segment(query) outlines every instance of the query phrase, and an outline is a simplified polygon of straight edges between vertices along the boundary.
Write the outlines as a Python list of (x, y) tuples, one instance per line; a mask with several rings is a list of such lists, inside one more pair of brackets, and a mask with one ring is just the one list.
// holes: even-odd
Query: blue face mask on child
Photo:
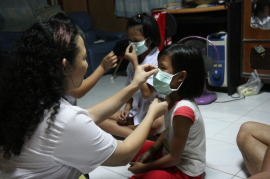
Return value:
[(174, 91), (177, 91), (179, 89), (183, 82), (181, 83), (177, 89), (171, 89), (170, 86), (171, 81), (174, 76), (178, 74), (179, 73), (177, 73), (173, 75), (165, 72), (161, 70), (159, 70), (159, 72), (155, 74), (154, 75), (153, 83), (154, 87), (160, 94), (169, 95)]
[(141, 55), (143, 53), (148, 50), (148, 47), (145, 46), (145, 41), (149, 38), (145, 39), (144, 41), (138, 42), (130, 42), (129, 40), (130, 45), (131, 44), (133, 45), (131, 46), (136, 45), (136, 52), (137, 56)]

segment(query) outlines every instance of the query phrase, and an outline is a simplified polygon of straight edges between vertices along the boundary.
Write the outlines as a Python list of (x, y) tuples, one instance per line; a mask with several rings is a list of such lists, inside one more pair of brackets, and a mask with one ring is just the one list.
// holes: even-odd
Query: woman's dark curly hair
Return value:
[[(16, 156), (20, 155), (21, 149), (26, 139), (30, 139), (40, 122), (44, 120), (43, 117), (45, 110), (52, 110), (51, 116), (47, 120), (48, 126), (54, 121), (60, 107), (60, 99), (63, 98), (68, 87), (67, 80), (65, 75), (66, 69), (63, 69), (62, 63), (63, 57), (70, 63), (70, 69), (75, 69), (75, 58), (78, 52), (77, 39), (78, 32), (73, 23), (62, 23), (56, 20), (50, 20), (47, 22), (37, 23), (24, 32), (20, 39), (17, 41), (12, 54), (12, 58), (5, 65), (1, 71), (0, 76), (0, 147), (2, 154), (5, 159), (9, 159), (13, 153)], [(73, 21), (64, 14), (59, 14), (64, 18), (71, 22)]]

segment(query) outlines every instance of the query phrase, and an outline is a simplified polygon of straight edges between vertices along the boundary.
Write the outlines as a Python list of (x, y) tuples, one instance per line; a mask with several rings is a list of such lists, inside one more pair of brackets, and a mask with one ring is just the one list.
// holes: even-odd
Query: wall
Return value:
[[(114, 9), (115, 8), (114, 4), (114, 0), (75, 0), (77, 1), (71, 0), (59, 0), (59, 3), (65, 12), (74, 12), (78, 11), (89, 12), (94, 22), (94, 28), (99, 30), (117, 32), (121, 32), (125, 33), (125, 29), (127, 20), (126, 18), (119, 18), (115, 16)], [(88, 9), (87, 7), (88, 4)]]
[(77, 1), (71, 0), (58, 0), (58, 1), (62, 8), (66, 13), (71, 12), (75, 12), (79, 11), (86, 12), (88, 11), (87, 6), (87, 1), (85, 0), (75, 0)]
[(122, 17), (117, 17), (116, 18), (114, 8), (115, 10), (114, 1), (112, 0), (88, 0), (89, 4), (90, 15), (92, 16), (95, 26), (96, 29), (99, 29), (105, 31), (121, 32), (125, 33), (127, 31), (125, 30), (127, 19)]

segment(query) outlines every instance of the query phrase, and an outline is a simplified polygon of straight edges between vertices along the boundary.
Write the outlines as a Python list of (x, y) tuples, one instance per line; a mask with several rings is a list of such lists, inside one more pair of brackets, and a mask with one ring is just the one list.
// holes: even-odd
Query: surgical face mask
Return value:
[(145, 39), (144, 41), (138, 42), (133, 42), (129, 41), (130, 45), (131, 44), (133, 45), (131, 46), (136, 45), (136, 52), (137, 56), (141, 55), (143, 53), (148, 50), (148, 47), (145, 46), (145, 41), (149, 38)]
[(174, 91), (177, 91), (179, 89), (183, 82), (181, 83), (177, 89), (171, 89), (170, 86), (171, 81), (174, 76), (178, 74), (178, 73), (173, 75), (165, 72), (161, 70), (159, 70), (159, 72), (154, 75), (153, 83), (154, 87), (160, 94), (169, 95)]

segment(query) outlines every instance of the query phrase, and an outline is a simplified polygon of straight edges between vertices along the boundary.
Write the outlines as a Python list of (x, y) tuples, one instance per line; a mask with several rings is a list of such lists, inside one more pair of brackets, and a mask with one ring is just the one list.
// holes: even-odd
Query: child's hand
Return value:
[(138, 60), (136, 52), (136, 47), (134, 44), (132, 52), (130, 54), (130, 48), (132, 44), (130, 44), (126, 49), (125, 53), (125, 57), (133, 64), (135, 70), (138, 64)]
[[(149, 107), (147, 115), (151, 115), (156, 119), (165, 114), (168, 110), (168, 101), (164, 101), (164, 99), (162, 98), (155, 98)], [(160, 99), (163, 102), (159, 102)]]
[(136, 162), (146, 163), (150, 161), (153, 155), (150, 150), (147, 150), (146, 152), (141, 155), (137, 158)]
[(117, 59), (118, 61), (116, 54), (115, 56), (113, 52), (111, 52), (105, 57), (104, 57), (100, 65), (104, 68), (105, 72), (106, 71), (111, 68), (115, 68), (117, 65)]
[(125, 109), (123, 110), (122, 110), (118, 113), (117, 118), (118, 116), (118, 122), (121, 124), (125, 124), (126, 123), (126, 119), (128, 116), (130, 112), (130, 110)]
[(134, 174), (136, 175), (139, 174), (149, 171), (148, 170), (146, 166), (146, 164), (139, 162), (130, 162), (130, 166), (131, 165), (128, 169), (130, 171)]

